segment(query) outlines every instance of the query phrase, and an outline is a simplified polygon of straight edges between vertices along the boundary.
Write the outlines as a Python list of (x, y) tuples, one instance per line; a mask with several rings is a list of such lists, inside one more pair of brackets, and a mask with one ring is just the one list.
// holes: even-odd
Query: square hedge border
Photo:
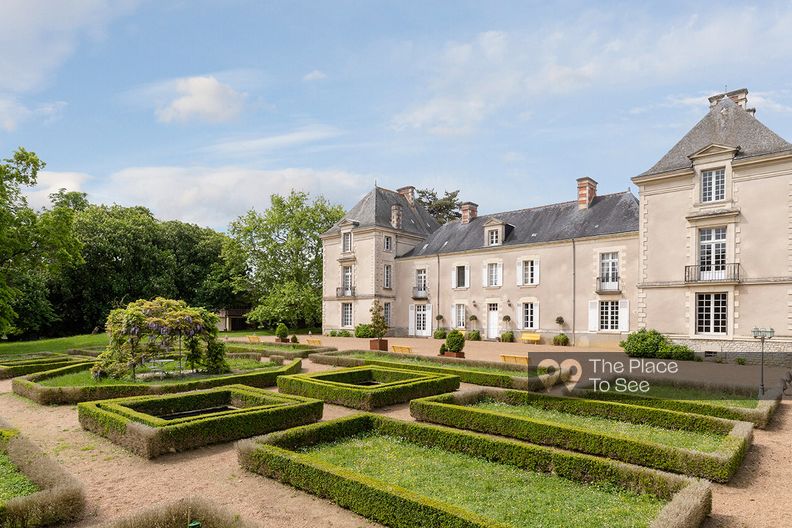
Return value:
[(74, 404), (82, 402), (143, 395), (167, 394), (206, 389), (229, 385), (240, 384), (258, 388), (273, 386), (279, 376), (300, 373), (302, 361), (298, 359), (280, 368), (233, 374), (226, 374), (179, 383), (157, 384), (100, 385), (94, 386), (54, 387), (41, 385), (39, 381), (63, 375), (90, 369), (94, 362), (89, 362), (23, 376), (12, 380), (12, 392), (43, 405)]
[(16, 467), (34, 483), (39, 487), (39, 491), (29, 495), (13, 498), (0, 505), (0, 528), (14, 528), (21, 527), (32, 528), (79, 521), (83, 517), (85, 509), (85, 495), (82, 485), (59, 465), (51, 459), (40, 449), (0, 419), (0, 452), (5, 453)]
[[(407, 422), (367, 413), (360, 414), (271, 434), (263, 437), (241, 441), (237, 444), (239, 463), (247, 470), (282, 482), (330, 500), (365, 517), (394, 528), (413, 528), (417, 526), (430, 526), (434, 528), (509, 528), (509, 526), (463, 509), (319, 460), (298, 451), (303, 448), (370, 432), (398, 437), (423, 446), (436, 447), (498, 463), (510, 465), (529, 471), (553, 474), (576, 482), (608, 484), (640, 493), (647, 493), (669, 501), (651, 524), (651, 528), (694, 528), (699, 526), (711, 510), (711, 487), (706, 481), (663, 472), (611, 460), (503, 438), (431, 425)], [(570, 515), (585, 515), (585, 512), (570, 512)]]
[[(460, 377), (461, 382), (485, 386), (490, 386), (523, 390), (544, 390), (569, 378), (569, 371), (561, 371), (550, 374), (536, 375), (536, 368), (530, 369), (517, 365), (507, 363), (413, 354), (399, 354), (381, 351), (359, 350), (348, 350), (344, 351), (312, 354), (310, 358), (312, 362), (334, 366), (347, 367), (374, 365), (400, 369), (456, 375)], [(454, 368), (462, 365), (481, 368), (494, 368), (514, 372), (514, 376)], [(372, 353), (382, 356), (383, 360), (374, 360), (350, 357), (351, 353)], [(438, 364), (436, 366), (404, 363), (393, 360), (404, 359), (418, 359)], [(525, 376), (527, 372), (534, 372), (534, 374)]]
[[(620, 403), (509, 390), (503, 391), (484, 390), (463, 395), (443, 395), (414, 400), (410, 404), (411, 415), (418, 420), (490, 434), (500, 435), (534, 443), (610, 458), (624, 462), (720, 482), (727, 482), (739, 468), (752, 440), (753, 426), (749, 423)], [(585, 428), (476, 408), (469, 405), (488, 399), (515, 405), (536, 405), (542, 408), (583, 416), (591, 416), (684, 431), (711, 433), (725, 436), (722, 445), (715, 452), (701, 452), (613, 434), (593, 431)]]
[[(78, 403), (79, 421), (83, 428), (104, 437), (138, 455), (150, 459), (167, 453), (184, 451), (212, 444), (237, 440), (314, 422), (322, 418), (323, 402), (319, 400), (285, 395), (241, 385), (230, 385), (207, 390), (163, 396), (145, 396)], [(184, 411), (209, 408), (233, 403), (241, 408), (170, 420), (163, 419), (158, 416)]]
[[(352, 368), (278, 377), (277, 383), (280, 391), (284, 393), (322, 399), (327, 402), (363, 410), (370, 410), (394, 404), (403, 403), (415, 398), (455, 391), (459, 388), (460, 381), (458, 376), (443, 374), (428, 373), (375, 366), (365, 366)], [(366, 387), (355, 383), (379, 377), (382, 385)]]
[(62, 354), (52, 354), (45, 357), (14, 359), (4, 359), (0, 358), (0, 380), (7, 379), (29, 374), (53, 369), (91, 361), (91, 358), (74, 356)]
[[(727, 419), (752, 422), (757, 428), (764, 428), (768, 425), (779, 405), (782, 398), (782, 390), (778, 387), (767, 390), (764, 397), (759, 400), (756, 408), (747, 408), (712, 404), (696, 400), (672, 399), (629, 393), (594, 391), (591, 382), (576, 387), (567, 393), (586, 398), (620, 402), (648, 407), (658, 408)], [(706, 382), (692, 382), (673, 379), (661, 379), (648, 378), (648, 382), (685, 388), (732, 392), (739, 394), (750, 395), (755, 394), (756, 390), (744, 386), (712, 383)], [(612, 387), (614, 381), (618, 376), (602, 378), (610, 382)]]
[[(321, 353), (335, 352), (338, 348), (332, 347), (299, 344), (306, 348), (303, 350), (290, 350), (287, 344), (273, 343), (263, 342), (261, 346), (269, 346), (273, 350), (264, 350), (263, 348), (253, 345), (234, 342), (226, 342), (227, 357), (232, 358), (240, 358), (258, 359), (275, 355), (280, 356), (288, 360), (300, 358), (304, 359), (314, 354)], [(277, 349), (282, 348), (282, 350)]]

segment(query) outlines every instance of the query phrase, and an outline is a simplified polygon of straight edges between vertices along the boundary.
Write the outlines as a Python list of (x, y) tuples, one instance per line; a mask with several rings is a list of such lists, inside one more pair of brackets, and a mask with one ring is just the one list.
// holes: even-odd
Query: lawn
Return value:
[(619, 527), (647, 527), (666, 502), (651, 495), (633, 493), (610, 486), (582, 484), (549, 474), (532, 472), (437, 448), (417, 445), (396, 437), (374, 434), (364, 434), (330, 444), (319, 444), (303, 451), (312, 457), (475, 513), (517, 528), (561, 527), (586, 528), (598, 526)]
[(227, 352), (231, 353), (236, 352), (243, 352), (253, 350), (260, 350), (273, 352), (310, 350), (312, 347), (307, 345), (287, 343), (234, 343), (226, 343)]
[(7, 501), (13, 498), (32, 494), (39, 491), (38, 487), (23, 474), (18, 470), (5, 453), (0, 452), (0, 512), (2, 512), (3, 506)]
[(108, 342), (108, 336), (102, 332), (98, 334), (88, 334), (69, 337), (29, 341), (7, 342), (0, 344), (0, 355), (13, 355), (43, 352), (63, 352), (70, 349), (76, 349), (86, 347), (105, 346)]
[(757, 396), (748, 396), (734, 392), (718, 390), (710, 390), (691, 387), (682, 387), (652, 383), (648, 392), (642, 395), (659, 398), (694, 401), (727, 407), (756, 408), (759, 401)]
[(487, 367), (467, 365), (460, 363), (455, 363), (451, 364), (441, 363), (428, 359), (395, 357), (391, 355), (386, 356), (375, 352), (356, 351), (345, 355), (345, 357), (349, 357), (373, 361), (385, 361), (409, 365), (416, 365), (436, 367), (445, 367), (457, 370), (509, 376), (527, 377), (545, 373), (544, 369), (540, 370), (534, 369), (524, 371), (501, 369), (493, 367)]
[(585, 416), (567, 413), (531, 405), (514, 405), (492, 400), (486, 400), (470, 406), (480, 409), (580, 428), (597, 432), (617, 435), (636, 440), (642, 440), (678, 448), (684, 448), (696, 451), (707, 452), (715, 451), (722, 445), (725, 435), (668, 429), (645, 424), (632, 423), (594, 416)]

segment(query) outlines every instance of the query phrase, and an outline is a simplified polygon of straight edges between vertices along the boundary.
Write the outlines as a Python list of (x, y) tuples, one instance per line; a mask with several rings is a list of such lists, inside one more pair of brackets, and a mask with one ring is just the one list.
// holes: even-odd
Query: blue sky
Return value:
[(723, 90), (747, 87), (758, 118), (786, 139), (792, 139), (792, 2), (660, 2), (656, 3), (400, 1), (195, 1), (4, 0), (0, 7), (0, 152), (4, 157), (20, 144), (37, 152), (49, 165), (29, 197), (39, 207), (57, 187), (86, 191), (93, 202), (148, 205), (160, 218), (176, 218), (221, 229), (249, 208), (265, 209), (271, 193), (298, 187), (349, 207), (375, 183), (394, 189), (403, 185), (461, 190), (461, 198), (478, 202), (486, 213), (575, 199), (575, 178), (589, 175), (600, 182), (600, 193), (623, 191), (631, 178), (654, 164), (707, 110), (706, 96)]

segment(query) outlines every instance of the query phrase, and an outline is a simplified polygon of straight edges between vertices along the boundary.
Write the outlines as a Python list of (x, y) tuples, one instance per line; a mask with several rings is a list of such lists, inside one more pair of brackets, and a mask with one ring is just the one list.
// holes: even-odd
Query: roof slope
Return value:
[(417, 203), (410, 205), (406, 198), (397, 192), (379, 187), (375, 187), (345, 214), (344, 218), (326, 232), (331, 233), (339, 231), (341, 223), (347, 220), (356, 222), (360, 227), (369, 227), (373, 226), (391, 228), (391, 206), (397, 204), (402, 206), (402, 230), (411, 233), (423, 236), (427, 236), (436, 230), (440, 226), (437, 222), (426, 210), (423, 206)]
[(437, 229), (427, 240), (405, 256), (420, 256), (449, 253), (484, 248), (484, 225), (491, 219), (502, 221), (513, 227), (508, 233), (502, 245), (507, 246), (555, 241), (594, 236), (638, 231), (639, 223), (639, 208), (638, 201), (630, 191), (595, 197), (588, 209), (579, 210), (577, 201), (573, 201), (526, 209), (480, 216), (465, 224), (457, 220), (446, 224)]
[(792, 151), (792, 145), (773, 132), (759, 121), (750, 113), (735, 103), (728, 97), (724, 97), (664, 156), (651, 168), (639, 176), (650, 175), (692, 167), (692, 163), (688, 156), (713, 144), (740, 148), (735, 159), (787, 151)]

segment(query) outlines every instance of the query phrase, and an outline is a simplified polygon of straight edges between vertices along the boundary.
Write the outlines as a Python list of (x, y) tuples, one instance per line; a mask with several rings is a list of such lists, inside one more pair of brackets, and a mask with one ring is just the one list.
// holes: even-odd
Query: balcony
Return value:
[(340, 298), (351, 297), (355, 297), (355, 289), (354, 285), (349, 287), (340, 287), (336, 288), (336, 297)]
[(740, 282), (740, 265), (737, 263), (729, 263), (727, 264), (714, 264), (685, 266), (685, 283), (691, 283), (733, 282)]
[(597, 277), (596, 288), (596, 294), (617, 294), (621, 293), (621, 289), (620, 278), (611, 276), (609, 277)]
[(428, 297), (428, 292), (425, 287), (413, 287), (412, 294), (412, 298), (415, 299), (427, 299)]

